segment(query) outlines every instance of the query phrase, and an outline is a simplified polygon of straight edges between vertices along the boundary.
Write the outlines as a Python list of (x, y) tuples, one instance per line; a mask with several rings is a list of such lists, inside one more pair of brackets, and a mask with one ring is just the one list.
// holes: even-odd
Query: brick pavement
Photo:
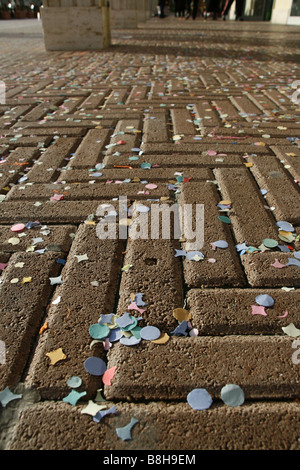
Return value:
[[(300, 105), (291, 101), (292, 83), (299, 78), (299, 28), (266, 24), (185, 20), (171, 17), (164, 20), (153, 18), (135, 30), (113, 32), (113, 46), (100, 53), (45, 53), (39, 22), (30, 19), (22, 33), (5, 25), (0, 35), (1, 77), (6, 85), (6, 103), (0, 105), (0, 224), (1, 316), (0, 339), (5, 345), (5, 363), (0, 365), (0, 440), (2, 449), (65, 450), (213, 450), (300, 449), (299, 278), (300, 221), (299, 186), (299, 127)], [(161, 228), (156, 239), (101, 239), (99, 206), (105, 204), (121, 218), (118, 196), (127, 196), (127, 205), (121, 226), (133, 230), (139, 222), (138, 213), (163, 203), (173, 207), (204, 205), (204, 243), (200, 255), (190, 258), (185, 237), (164, 239)], [(213, 400), (208, 409), (194, 411), (187, 401), (188, 394), (198, 388), (207, 390)], [(229, 383), (240, 386), (245, 400), (237, 406), (228, 405), (220, 391)], [(92, 371), (87, 366), (90, 357), (102, 358), (107, 372)], [(147, 326), (159, 328), (160, 341), (145, 339), (141, 329)], [(116, 430), (130, 424), (133, 417), (136, 421), (129, 438), (119, 437)], [(275, 305), (258, 307), (258, 295), (270, 295)], [(125, 313), (130, 313), (130, 325), (120, 328)], [(6, 405), (5, 398), (8, 389), (16, 395)], [(50, 355), (58, 349), (57, 363)], [(218, 241), (226, 242), (224, 249), (216, 246)], [(68, 381), (79, 376), (79, 385)], [(177, 318), (178, 309), (187, 316)], [(11, 229), (20, 223), (19, 232)]]

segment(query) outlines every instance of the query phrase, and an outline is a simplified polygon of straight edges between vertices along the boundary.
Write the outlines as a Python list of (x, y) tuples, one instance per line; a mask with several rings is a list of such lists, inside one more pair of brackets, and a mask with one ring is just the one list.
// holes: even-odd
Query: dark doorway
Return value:
[(272, 14), (273, 0), (245, 0), (244, 13), (244, 19), (250, 21), (250, 20), (255, 21), (270, 21)]

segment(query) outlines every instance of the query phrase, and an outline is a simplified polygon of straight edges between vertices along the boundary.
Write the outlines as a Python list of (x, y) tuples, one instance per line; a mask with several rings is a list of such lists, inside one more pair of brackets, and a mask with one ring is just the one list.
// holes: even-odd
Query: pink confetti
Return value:
[(108, 351), (111, 347), (112, 345), (109, 340), (109, 338), (106, 338), (104, 342), (103, 340), (103, 346), (104, 350)]
[(2, 271), (6, 268), (7, 264), (4, 263), (0, 263), (0, 270)]
[(111, 380), (113, 379), (115, 372), (117, 368), (116, 366), (115, 366), (111, 368), (106, 370), (102, 377), (102, 380), (105, 385), (110, 386), (111, 384)]
[(123, 140), (119, 140), (117, 143), (117, 145), (123, 145), (127, 143)]
[(10, 230), (13, 232), (18, 232), (24, 230), (25, 226), (25, 225), (21, 223), (22, 224), (17, 224), (13, 226), (12, 226)]
[(139, 308), (136, 304), (136, 302), (132, 302), (128, 307), (128, 310), (135, 310), (142, 314), (143, 312), (144, 314), (145, 310)]
[(207, 153), (209, 156), (213, 156), (217, 155), (217, 152), (213, 150), (208, 150)]
[(274, 263), (270, 265), (276, 268), (283, 268), (287, 266), (283, 264), (278, 261), (278, 259), (276, 259)]
[(57, 194), (54, 195), (54, 196), (50, 198), (50, 200), (55, 201), (59, 201), (63, 199), (63, 195)]
[(258, 315), (267, 316), (267, 313), (265, 312), (265, 308), (264, 306), (260, 306), (252, 305), (252, 314), (254, 315)]
[(278, 318), (286, 318), (287, 317), (289, 313), (287, 309), (285, 313), (285, 314), (281, 316), (278, 316)]
[(215, 258), (210, 258), (209, 257), (208, 262), (213, 264), (214, 262), (215, 264), (216, 260)]
[(157, 187), (157, 185), (155, 184), (150, 184), (152, 183), (148, 184), (145, 186), (146, 188), (151, 190), (152, 189), (156, 189)]

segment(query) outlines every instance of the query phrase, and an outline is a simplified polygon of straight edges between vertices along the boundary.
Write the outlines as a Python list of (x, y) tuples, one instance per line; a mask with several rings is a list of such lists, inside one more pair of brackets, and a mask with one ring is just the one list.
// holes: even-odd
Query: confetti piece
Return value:
[(155, 340), (150, 341), (156, 344), (166, 344), (169, 340), (170, 338), (168, 334), (166, 333), (162, 333), (159, 338), (158, 338)]
[(228, 384), (222, 388), (221, 393), (221, 398), (226, 405), (233, 407), (241, 406), (244, 402), (245, 398), (243, 390), (237, 385), (233, 384)]
[(82, 383), (82, 379), (80, 377), (76, 376), (71, 376), (67, 381), (67, 385), (71, 388), (76, 388), (80, 387)]
[(218, 219), (222, 222), (227, 224), (231, 224), (231, 221), (228, 217), (224, 216), (218, 216)]
[(94, 376), (102, 376), (106, 370), (106, 365), (104, 361), (100, 358), (92, 356), (87, 359), (84, 363), (85, 370), (90, 374)]
[(127, 311), (125, 314), (124, 314), (116, 320), (116, 322), (119, 327), (124, 329), (125, 328), (133, 324), (134, 323), (134, 319), (132, 316), (131, 317)]
[(5, 263), (0, 263), (0, 270), (3, 271), (4, 271), (4, 270), (7, 266), (7, 264)]
[(275, 262), (272, 264), (271, 265), (272, 267), (279, 268), (284, 268), (287, 266), (285, 265), (281, 263), (280, 263), (278, 259), (275, 259)]
[(50, 283), (51, 285), (62, 284), (62, 278), (61, 276), (57, 276), (59, 277), (49, 278), (50, 279)]
[(258, 315), (267, 316), (267, 313), (265, 312), (265, 308), (264, 306), (260, 306), (252, 305), (252, 314), (254, 315)]
[(278, 316), (278, 318), (286, 318), (287, 317), (289, 313), (287, 309), (286, 311), (282, 316)]
[(21, 283), (23, 284), (27, 283), (31, 283), (32, 281), (32, 277), (24, 277)]
[(136, 304), (136, 302), (132, 302), (128, 307), (128, 310), (135, 310), (139, 312), (141, 314), (145, 312), (145, 310), (144, 309), (140, 309)]
[(148, 184), (145, 186), (146, 188), (151, 190), (152, 189), (156, 189), (157, 187), (157, 185), (155, 184)]
[(131, 418), (131, 420), (129, 424), (121, 428), (116, 428), (116, 432), (118, 437), (124, 441), (133, 439), (132, 438), (131, 435), (131, 431), (134, 426), (138, 423), (138, 420), (134, 418)]
[(62, 348), (59, 348), (55, 350), (48, 353), (46, 353), (46, 356), (50, 358), (50, 364), (53, 365), (62, 360), (65, 360), (67, 357), (63, 352)]
[(59, 304), (61, 300), (61, 296), (58, 296), (57, 299), (56, 299), (51, 303), (54, 305), (55, 305)]
[(19, 244), (21, 240), (19, 238), (13, 237), (9, 239), (8, 242), (9, 244), (13, 245), (17, 245)]
[(56, 194), (50, 198), (50, 201), (59, 201), (63, 199), (64, 197), (64, 195), (62, 194)]
[(180, 322), (184, 321), (188, 321), (190, 320), (192, 316), (191, 316), (190, 312), (185, 309), (181, 308), (178, 308), (173, 310), (173, 314), (174, 318), (175, 318)]
[(296, 266), (300, 267), (300, 260), (293, 258), (288, 258), (288, 262), (286, 266)]
[(113, 320), (114, 314), (112, 313), (110, 314), (102, 314), (99, 321), (100, 324), (113, 324)]
[(262, 242), (265, 247), (270, 248), (274, 248), (278, 246), (278, 242), (276, 240), (265, 238)]
[(45, 322), (41, 327), (39, 331), (40, 336), (44, 331), (45, 331), (47, 330), (49, 326), (48, 322)]
[(67, 396), (62, 399), (62, 401), (70, 404), (74, 406), (75, 406), (80, 399), (81, 398), (87, 394), (85, 391), (80, 393), (74, 390), (72, 390)]
[(151, 326), (147, 326), (143, 328), (142, 328), (140, 332), (140, 335), (142, 339), (150, 341), (156, 340), (160, 337), (161, 333), (159, 329), (157, 327)]
[(132, 266), (133, 265), (127, 264), (126, 266), (122, 267), (121, 271), (123, 272), (127, 272), (125, 273), (129, 272), (129, 271)]
[(300, 329), (297, 329), (293, 323), (290, 323), (288, 326), (284, 327), (282, 327), (283, 332), (289, 336), (293, 337), (297, 337), (300, 336)]
[(187, 254), (188, 253), (184, 250), (181, 250), (175, 249), (175, 255), (173, 256), (177, 257), (182, 256), (186, 256)]
[(99, 423), (103, 417), (109, 414), (116, 414), (116, 407), (114, 406), (107, 410), (99, 411), (93, 418), (93, 420), (97, 423)]
[(15, 284), (19, 282), (19, 279), (17, 278), (13, 278), (10, 282), (12, 283), (10, 284)]
[(270, 296), (266, 294), (262, 294), (258, 296), (257, 296), (255, 300), (256, 300), (257, 304), (262, 306), (269, 307), (273, 306), (274, 304), (274, 299)]
[(171, 333), (172, 335), (179, 336), (184, 335), (182, 336), (187, 336), (187, 332), (186, 331), (188, 326), (187, 321), (183, 320)]
[(88, 254), (83, 254), (85, 255), (75, 255), (75, 256), (77, 259), (78, 263), (84, 261), (88, 260), (89, 259), (87, 255)]
[(208, 393), (206, 389), (200, 388), (199, 388), (192, 390), (187, 396), (187, 401), (191, 408), (195, 410), (202, 410), (209, 409), (212, 404), (212, 398), (210, 394)]
[(116, 366), (115, 366), (111, 368), (106, 370), (104, 374), (103, 373), (102, 381), (105, 385), (110, 386), (112, 384), (111, 382), (114, 376), (115, 372), (117, 368)]
[(217, 248), (225, 249), (228, 248), (228, 244), (227, 242), (223, 240), (218, 240), (220, 241), (216, 241), (212, 243), (213, 246)]
[(94, 339), (100, 340), (104, 340), (110, 333), (110, 330), (108, 326), (101, 324), (97, 323), (90, 326), (89, 331), (90, 336)]
[(13, 232), (17, 232), (21, 231), (25, 229), (25, 225), (23, 224), (17, 224), (13, 226), (9, 229)]
[(106, 406), (102, 404), (103, 405), (99, 405), (95, 403), (91, 400), (89, 400), (87, 406), (81, 410), (81, 414), (87, 414), (91, 416), (96, 416), (96, 414), (106, 408)]
[(141, 341), (142, 340), (135, 337), (136, 336), (132, 336), (128, 338), (126, 337), (121, 337), (120, 342), (122, 344), (126, 346), (134, 346), (140, 343)]
[(293, 225), (288, 222), (284, 221), (280, 221), (275, 224), (282, 230), (288, 232), (294, 232), (295, 229), (294, 229)]
[(94, 401), (99, 402), (106, 402), (105, 398), (103, 398), (102, 393), (103, 389), (98, 389), (97, 392), (96, 396), (94, 400)]
[(199, 261), (204, 259), (204, 256), (202, 252), (198, 251), (191, 251), (186, 254), (186, 258), (191, 261)]
[(17, 399), (21, 399), (23, 395), (19, 394), (15, 394), (12, 392), (10, 390), (7, 386), (3, 391), (0, 392), (0, 401), (3, 407), (4, 407), (10, 402)]

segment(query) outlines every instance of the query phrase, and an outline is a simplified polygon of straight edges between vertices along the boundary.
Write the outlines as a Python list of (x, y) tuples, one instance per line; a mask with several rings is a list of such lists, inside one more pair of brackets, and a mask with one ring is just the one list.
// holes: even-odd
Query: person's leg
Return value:
[(199, 0), (194, 0), (193, 13), (193, 19), (195, 20), (197, 16), (199, 4)]
[(234, 0), (227, 0), (224, 7), (222, 14), (223, 17), (227, 16), (232, 5)]
[(244, 4), (243, 0), (236, 0), (236, 17), (237, 19), (241, 19), (243, 14), (243, 2)]

